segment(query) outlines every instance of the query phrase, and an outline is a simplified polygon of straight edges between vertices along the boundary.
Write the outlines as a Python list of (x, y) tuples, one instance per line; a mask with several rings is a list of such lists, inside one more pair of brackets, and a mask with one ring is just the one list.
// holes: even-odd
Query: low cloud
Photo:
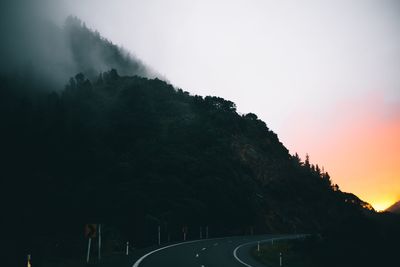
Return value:
[(69, 78), (79, 72), (93, 78), (100, 72), (107, 71), (114, 68), (124, 75), (136, 75), (153, 78), (158, 75), (136, 57), (105, 39), (98, 33), (87, 28), (79, 19), (70, 16), (62, 26), (56, 25), (51, 18), (57, 13), (53, 7), (55, 1), (40, 0), (28, 1), (16, 0), (2, 2), (0, 12), (1, 20), (0, 32), (2, 39), (0, 46), (0, 55), (2, 59), (0, 66), (0, 73), (5, 74), (21, 74), (25, 76), (28, 74), (38, 80), (44, 80), (50, 86), (54, 88), (61, 88)]

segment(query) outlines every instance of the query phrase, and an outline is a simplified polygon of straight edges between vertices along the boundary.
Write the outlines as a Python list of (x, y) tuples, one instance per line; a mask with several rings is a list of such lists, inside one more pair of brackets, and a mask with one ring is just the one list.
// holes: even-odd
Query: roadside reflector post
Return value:
[(99, 234), (98, 239), (98, 259), (100, 262), (101, 258), (101, 224), (99, 224), (98, 231), (98, 236)]
[(282, 267), (282, 253), (280, 253), (280, 265), (278, 266)]
[(127, 240), (126, 245), (126, 255), (129, 255), (129, 243)]
[(260, 249), (260, 242), (258, 240), (257, 246), (257, 250), (259, 253)]
[(86, 258), (86, 262), (89, 263), (90, 258), (90, 254), (91, 244), (92, 238), (95, 238), (97, 233), (97, 225), (95, 224), (86, 224), (85, 227), (85, 236), (88, 237), (88, 246)]
[(27, 257), (27, 267), (31, 267), (31, 254), (28, 254)]
[(158, 244), (160, 247), (161, 243), (161, 229), (159, 225), (158, 227)]
[(86, 262), (89, 263), (90, 257), (91, 242), (92, 238), (90, 236), (88, 239), (88, 246), (87, 253)]
[(183, 226), (182, 228), (183, 236), (183, 241), (186, 241), (186, 237), (188, 229), (187, 230), (187, 226)]

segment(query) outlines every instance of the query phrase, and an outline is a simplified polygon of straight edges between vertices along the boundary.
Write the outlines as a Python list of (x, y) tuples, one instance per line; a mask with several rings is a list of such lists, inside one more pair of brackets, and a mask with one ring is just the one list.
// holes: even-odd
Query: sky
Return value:
[(85, 21), (87, 26), (98, 31), (108, 39), (130, 51), (168, 79), (174, 85), (194, 94), (204, 95), (217, 95), (235, 102), (240, 113), (252, 112), (267, 123), (268, 127), (277, 133), (280, 139), (292, 154), (296, 152), (304, 159), (307, 152), (310, 156), (311, 162), (324, 167), (342, 190), (352, 192), (381, 211), (400, 198), (400, 2), (395, 0), (343, 0), (321, 1), (215, 0), (148, 0), (144, 1), (128, 0), (56, 0), (48, 13), (61, 25), (66, 15), (73, 14)]

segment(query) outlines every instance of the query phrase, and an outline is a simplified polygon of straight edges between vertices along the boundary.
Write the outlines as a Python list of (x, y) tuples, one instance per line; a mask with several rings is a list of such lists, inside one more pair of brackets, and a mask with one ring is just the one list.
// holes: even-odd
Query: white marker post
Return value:
[(90, 255), (91, 241), (92, 240), (89, 236), (88, 243), (88, 248), (87, 253), (86, 262), (89, 263)]
[(31, 254), (28, 254), (27, 257), (27, 267), (31, 267), (31, 261), (30, 263), (31, 259)]
[(98, 232), (99, 236), (98, 241), (98, 259), (100, 262), (101, 258), (101, 224), (99, 224)]
[(257, 246), (257, 250), (259, 253), (260, 249), (260, 242), (258, 240)]
[(126, 254), (128, 257), (129, 253), (129, 243), (127, 240), (126, 245)]
[(159, 225), (158, 227), (158, 244), (160, 247), (161, 243), (161, 229)]
[(182, 229), (183, 235), (183, 241), (186, 241), (187, 228), (185, 225)]
[(280, 253), (280, 265), (278, 266), (282, 267), (282, 253)]

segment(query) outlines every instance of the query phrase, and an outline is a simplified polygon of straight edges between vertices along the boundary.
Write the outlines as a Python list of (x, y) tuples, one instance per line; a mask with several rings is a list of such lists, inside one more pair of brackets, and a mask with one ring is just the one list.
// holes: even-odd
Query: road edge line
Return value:
[(138, 267), (141, 262), (146, 258), (154, 253), (155, 253), (162, 250), (173, 247), (185, 244), (195, 243), (198, 242), (214, 240), (217, 240), (227, 238), (225, 237), (220, 237), (218, 238), (200, 239), (196, 240), (188, 241), (183, 242), (170, 245), (159, 248), (149, 252), (141, 257), (134, 263), (132, 267)]
[(264, 243), (268, 241), (277, 240), (295, 239), (300, 238), (299, 234), (298, 236), (297, 234), (296, 237), (289, 237), (291, 236), (286, 237), (276, 238), (272, 238), (255, 241), (248, 242), (240, 245), (235, 248), (233, 252), (233, 255), (236, 260), (247, 267), (255, 267), (251, 265), (247, 263), (246, 263), (238, 257), (237, 252), (239, 249), (245, 246), (252, 244), (256, 244), (257, 242)]

